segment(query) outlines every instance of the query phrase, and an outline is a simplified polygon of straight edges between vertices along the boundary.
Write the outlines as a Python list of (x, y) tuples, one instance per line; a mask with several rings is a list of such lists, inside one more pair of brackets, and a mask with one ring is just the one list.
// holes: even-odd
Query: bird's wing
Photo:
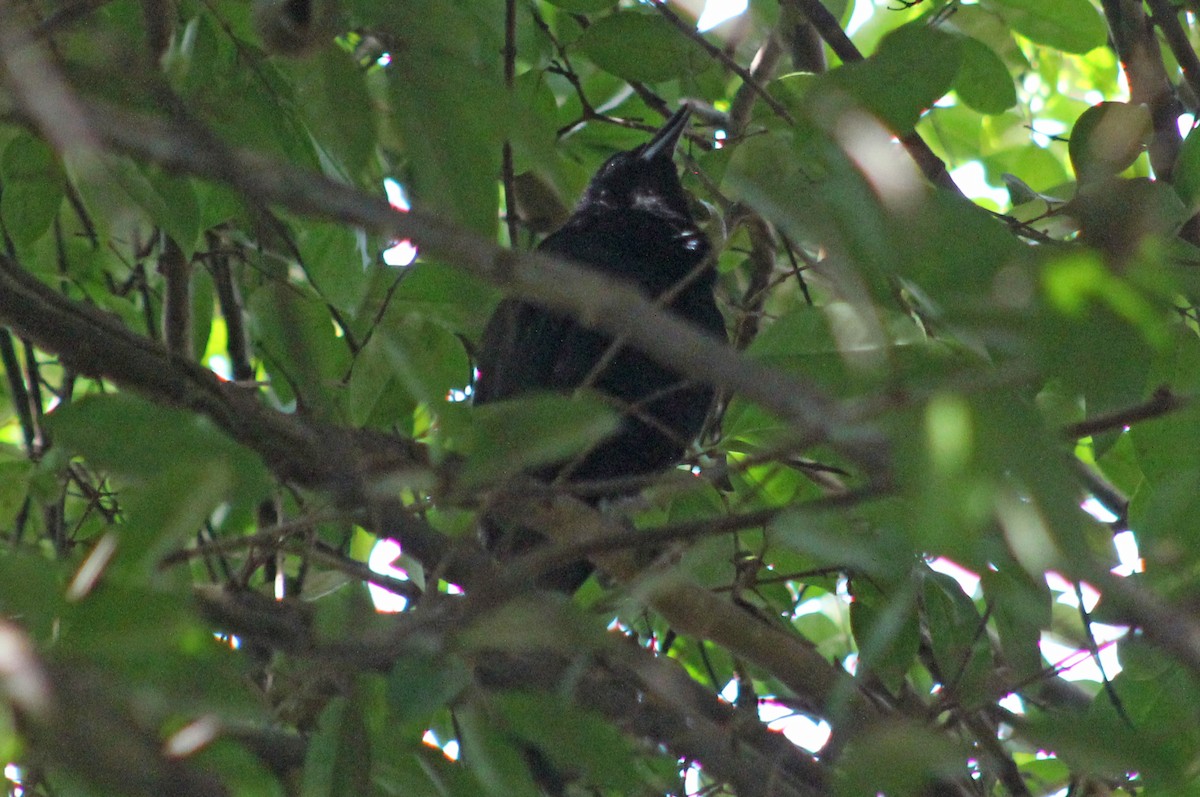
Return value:
[(502, 302), (485, 329), (478, 354), (479, 377), (475, 385), (474, 402), (480, 404), (511, 397), (534, 390), (570, 390), (582, 383), (605, 350), (608, 341), (599, 334), (583, 328), (571, 318), (516, 300), (509, 299)]

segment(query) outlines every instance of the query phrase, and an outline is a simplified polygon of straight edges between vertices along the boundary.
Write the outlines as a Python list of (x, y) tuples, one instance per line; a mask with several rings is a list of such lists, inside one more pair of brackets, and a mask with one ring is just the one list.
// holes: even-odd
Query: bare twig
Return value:
[[(511, 143), (505, 139), (502, 148), (502, 181), (504, 190), (505, 210), (505, 220), (509, 239), (508, 244), (510, 248), (516, 248), (518, 244), (517, 238), (519, 227), (515, 210), (516, 204), (514, 181), (513, 153)], [(506, 89), (511, 93), (515, 76), (516, 46), (516, 0), (506, 0), (505, 7), (504, 77)]]
[(22, 371), (12, 339), (11, 333), (5, 329), (0, 329), (0, 360), (5, 372), (12, 404), (19, 420), (27, 453), (32, 457), (37, 456), (37, 434)]
[(186, 359), (193, 359), (192, 320), (191, 264), (175, 241), (164, 234), (162, 251), (159, 258), (158, 270), (164, 279), (166, 289), (164, 293), (162, 322), (164, 342), (170, 352)]
[(250, 351), (241, 300), (236, 281), (233, 277), (229, 255), (220, 250), (220, 240), (216, 233), (206, 235), (210, 250), (207, 255), (207, 262), (216, 290), (218, 303), (226, 328), (226, 353), (230, 360), (232, 376), (235, 382), (248, 382), (254, 379), (255, 372), (249, 356)]
[(1189, 398), (1178, 396), (1165, 386), (1156, 389), (1151, 398), (1141, 404), (1123, 408), (1069, 425), (1064, 430), (1064, 435), (1071, 439), (1075, 439), (1110, 431), (1118, 431), (1135, 423), (1160, 417), (1186, 407), (1190, 402)]
[(713, 58), (742, 79), (743, 83), (753, 88), (754, 92), (760, 96), (776, 115), (790, 124), (794, 123), (794, 119), (784, 106), (771, 96), (758, 79), (719, 48), (709, 42), (690, 24), (677, 15), (666, 2), (660, 0), (651, 4), (659, 13), (678, 30), (701, 47)]
[(753, 82), (744, 82), (738, 89), (731, 104), (728, 116), (730, 137), (735, 138), (744, 134), (752, 114), (754, 100), (758, 93), (761, 82), (770, 80), (777, 66), (783, 51), (779, 35), (773, 31), (766, 38), (752, 62), (749, 71)]

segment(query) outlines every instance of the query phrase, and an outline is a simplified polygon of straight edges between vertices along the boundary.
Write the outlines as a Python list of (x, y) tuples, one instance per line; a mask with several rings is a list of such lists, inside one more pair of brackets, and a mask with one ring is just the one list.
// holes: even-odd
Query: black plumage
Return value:
[[(537, 475), (576, 482), (647, 474), (676, 465), (703, 425), (713, 399), (712, 387), (689, 380), (627, 345), (609, 353), (615, 342), (609, 335), (586, 328), (570, 317), (513, 298), (500, 303), (486, 328), (478, 355), (478, 377), (474, 386), (474, 403), (484, 404), (539, 390), (570, 392), (585, 384), (610, 399), (623, 415), (617, 431), (581, 458), (540, 471)], [(678, 316), (724, 339), (724, 323), (713, 297), (715, 274), (707, 260), (711, 245), (693, 220), (672, 157), (689, 119), (687, 107), (674, 114), (647, 144), (614, 155), (597, 171), (569, 220), (541, 243), (539, 250), (632, 283)]]

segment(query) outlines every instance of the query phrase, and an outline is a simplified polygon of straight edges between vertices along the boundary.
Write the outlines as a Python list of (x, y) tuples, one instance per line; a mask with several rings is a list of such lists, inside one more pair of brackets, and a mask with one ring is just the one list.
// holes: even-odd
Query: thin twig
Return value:
[[(782, 2), (792, 4), (809, 20), (843, 63), (851, 63), (864, 60), (864, 56), (853, 43), (835, 18), (819, 0), (782, 0)], [(900, 136), (901, 142), (928, 180), (941, 187), (962, 195), (961, 189), (952, 180), (944, 163), (914, 130)]]
[(0, 328), (0, 361), (6, 374), (11, 402), (19, 420), (27, 452), (31, 457), (37, 455), (36, 446), (37, 435), (22, 371), (13, 342), (11, 333), (6, 329)]
[[(505, 203), (505, 221), (509, 239), (508, 244), (510, 248), (517, 248), (519, 227), (516, 211), (515, 181), (512, 149), (511, 142), (506, 138), (502, 146), (502, 179)], [(511, 94), (515, 77), (516, 43), (516, 0), (505, 0), (505, 11), (504, 79), (506, 90)]]
[(784, 106), (776, 100), (754, 76), (719, 48), (709, 42), (690, 24), (677, 15), (663, 0), (659, 0), (651, 4), (667, 21), (686, 36), (704, 49), (709, 55), (738, 76), (747, 85), (751, 86), (776, 115), (790, 124), (794, 124), (794, 119)]
[(1150, 399), (1140, 404), (1106, 413), (1067, 426), (1064, 430), (1064, 435), (1071, 440), (1111, 431), (1117, 431), (1136, 423), (1157, 418), (1184, 408), (1190, 403), (1190, 399), (1176, 395), (1168, 387), (1162, 386), (1155, 390)]

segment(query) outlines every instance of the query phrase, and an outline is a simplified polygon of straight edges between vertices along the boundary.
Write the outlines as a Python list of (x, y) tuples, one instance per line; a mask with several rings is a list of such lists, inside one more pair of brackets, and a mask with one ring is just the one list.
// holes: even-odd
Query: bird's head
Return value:
[(691, 108), (684, 106), (669, 119), (648, 142), (632, 150), (618, 153), (609, 158), (592, 179), (580, 203), (580, 207), (601, 207), (614, 210), (639, 209), (655, 214), (691, 220), (687, 199), (679, 179), (673, 158), (676, 147), (688, 123)]

